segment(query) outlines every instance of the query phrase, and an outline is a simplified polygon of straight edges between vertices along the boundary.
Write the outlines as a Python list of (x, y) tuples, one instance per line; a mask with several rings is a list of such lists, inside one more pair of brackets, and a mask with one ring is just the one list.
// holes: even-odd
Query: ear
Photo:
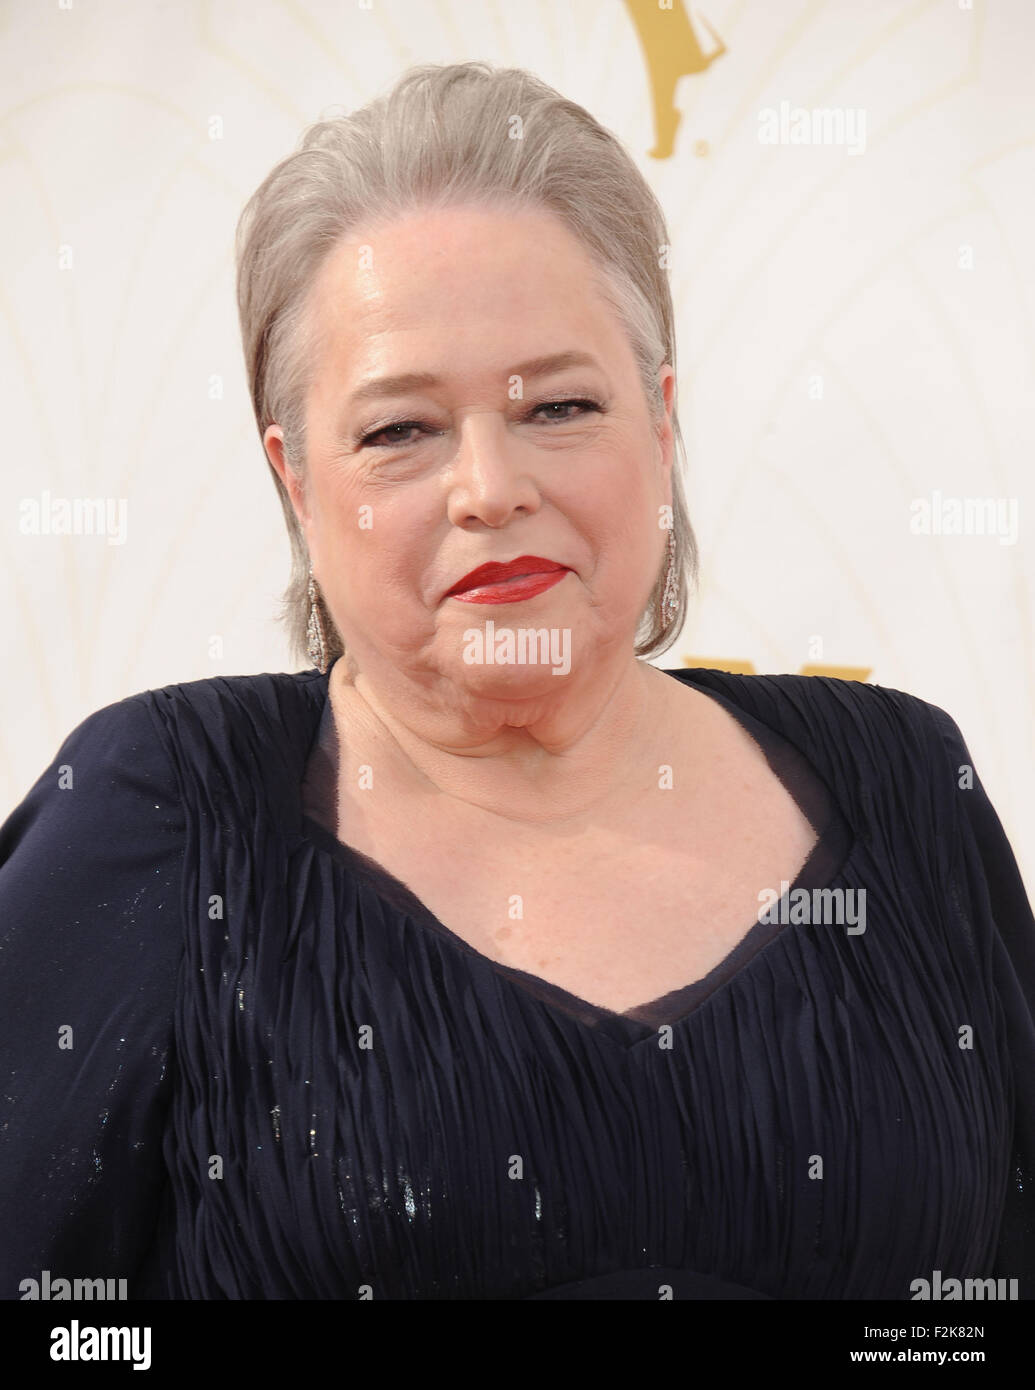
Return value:
[(675, 445), (672, 418), (675, 402), (675, 390), (676, 384), (674, 371), (670, 363), (663, 363), (658, 372), (658, 379), (664, 402), (664, 415), (655, 427), (659, 450), (659, 465), (662, 471), (664, 487), (668, 504), (672, 502), (671, 478), (675, 457)]
[(283, 431), (278, 424), (270, 424), (264, 433), (263, 440), (264, 448), (269, 461), (287, 492), (299, 524), (308, 538), (310, 522), (306, 495), (303, 480), (288, 464), (284, 448)]

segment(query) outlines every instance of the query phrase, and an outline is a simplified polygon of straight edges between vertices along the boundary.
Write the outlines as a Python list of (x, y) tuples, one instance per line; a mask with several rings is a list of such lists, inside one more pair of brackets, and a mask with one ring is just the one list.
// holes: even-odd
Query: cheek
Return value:
[(321, 534), (333, 542), (335, 538), (345, 536), (359, 529), (365, 499), (355, 472), (331, 463), (313, 470), (310, 489), (314, 519), (319, 526)]
[(379, 627), (404, 628), (412, 622), (415, 608), (420, 608), (425, 577), (434, 560), (436, 548), (441, 542), (441, 505), (436, 509), (417, 488), (385, 490), (359, 486), (351, 481), (330, 487), (325, 496), (322, 543), (323, 553), (343, 605), (361, 621), (376, 621)]
[(332, 458), (313, 468), (309, 482), (310, 505), (314, 529), (327, 560), (334, 562), (337, 556), (347, 555), (359, 546), (370, 552), (370, 539), (379, 533), (385, 533), (388, 510), (377, 489), (371, 487), (352, 463), (340, 463)]
[(597, 485), (582, 499), (580, 510), (586, 533), (597, 549), (599, 563), (608, 562), (619, 567), (644, 562), (654, 551), (660, 506), (665, 502), (655, 481), (627, 464), (624, 468), (615, 470), (612, 475), (600, 478)]

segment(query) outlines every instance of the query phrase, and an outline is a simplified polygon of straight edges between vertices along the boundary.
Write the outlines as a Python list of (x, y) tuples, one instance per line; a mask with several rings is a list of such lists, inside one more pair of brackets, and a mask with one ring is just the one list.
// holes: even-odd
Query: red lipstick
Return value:
[(467, 603), (498, 604), (518, 602), (531, 598), (557, 583), (569, 572), (567, 567), (541, 557), (525, 555), (504, 564), (491, 562), (474, 569), (457, 582), (445, 595)]

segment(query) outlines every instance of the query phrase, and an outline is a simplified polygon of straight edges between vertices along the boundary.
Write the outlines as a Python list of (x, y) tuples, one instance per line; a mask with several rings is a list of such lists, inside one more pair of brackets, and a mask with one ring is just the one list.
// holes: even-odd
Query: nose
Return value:
[(509, 436), (505, 422), (498, 413), (487, 411), (470, 414), (462, 421), (456, 454), (448, 475), (447, 513), (451, 524), (465, 529), (478, 522), (493, 528), (502, 527), (515, 516), (534, 514), (542, 506), (539, 488), (528, 468), (527, 456), (517, 441)]

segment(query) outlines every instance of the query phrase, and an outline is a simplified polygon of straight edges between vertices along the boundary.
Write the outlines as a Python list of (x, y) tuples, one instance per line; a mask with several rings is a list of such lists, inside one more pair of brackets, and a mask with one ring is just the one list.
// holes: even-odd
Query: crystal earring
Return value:
[(667, 568), (662, 600), (662, 615), (663, 623), (667, 627), (674, 621), (678, 608), (678, 591), (675, 560), (676, 550), (674, 532), (670, 529), (668, 533), (667, 548)]
[(308, 587), (309, 609), (307, 627), (308, 657), (323, 675), (328, 667), (326, 637), (316, 584), (311, 564), (310, 563)]

